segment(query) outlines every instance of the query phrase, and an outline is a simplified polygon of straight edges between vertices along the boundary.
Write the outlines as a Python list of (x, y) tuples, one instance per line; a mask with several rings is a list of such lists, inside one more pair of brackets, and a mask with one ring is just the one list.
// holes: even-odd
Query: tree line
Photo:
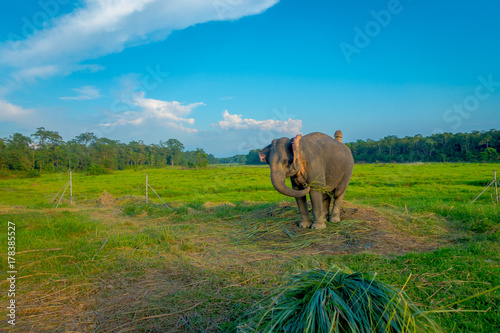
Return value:
[[(0, 140), (0, 170), (14, 170), (27, 172), (29, 176), (36, 176), (46, 172), (53, 172), (70, 170), (87, 172), (89, 174), (101, 174), (136, 167), (162, 167), (166, 166), (205, 167), (209, 164), (228, 163), (251, 164), (262, 164), (258, 155), (258, 150), (252, 150), (248, 153), (219, 159), (199, 148), (193, 151), (186, 151), (184, 145), (176, 139), (170, 139), (154, 144), (146, 144), (142, 141), (132, 141), (127, 144), (120, 141), (97, 137), (92, 133), (83, 133), (68, 141), (64, 141), (58, 132), (47, 130), (41, 126), (34, 134), (27, 136), (17, 133)], [(425, 137), (418, 135), (401, 138), (391, 135), (377, 141), (369, 139), (348, 143), (356, 162), (361, 163), (394, 162), (398, 163), (415, 162), (500, 162), (500, 131), (492, 129), (488, 131), (473, 131), (469, 133), (441, 133)]]
[(42, 126), (33, 134), (27, 137), (17, 132), (6, 139), (0, 139), (0, 170), (14, 170), (27, 172), (29, 176), (36, 176), (46, 172), (53, 172), (70, 170), (87, 172), (91, 174), (101, 174), (108, 173), (114, 170), (122, 170), (128, 168), (144, 166), (154, 167), (171, 166), (175, 165), (189, 167), (204, 167), (216, 161), (215, 156), (206, 154), (203, 149), (197, 149), (193, 151), (186, 151), (184, 145), (176, 139), (170, 139), (166, 141), (161, 141), (157, 144), (146, 144), (142, 141), (132, 141), (127, 144), (106, 138), (97, 138), (94, 133), (83, 133), (68, 141), (64, 141), (58, 132), (47, 130)]
[(492, 129), (488, 131), (473, 131), (470, 133), (442, 133), (424, 137), (422, 135), (408, 136), (401, 138), (391, 135), (377, 141), (373, 140), (359, 140), (347, 144), (350, 148), (356, 162), (376, 163), (379, 162), (395, 162), (399, 163), (416, 162), (496, 162), (500, 161), (500, 131)]
[[(488, 131), (473, 131), (470, 133), (446, 133), (436, 134), (426, 137), (419, 134), (412, 137), (408, 136), (402, 138), (392, 135), (376, 141), (371, 139), (358, 141), (345, 144), (351, 149), (355, 162), (360, 163), (388, 163), (393, 162), (397, 163), (420, 162), (500, 162), (500, 131), (492, 129)], [(262, 164), (258, 155), (258, 150), (251, 150), (245, 159), (245, 164)]]

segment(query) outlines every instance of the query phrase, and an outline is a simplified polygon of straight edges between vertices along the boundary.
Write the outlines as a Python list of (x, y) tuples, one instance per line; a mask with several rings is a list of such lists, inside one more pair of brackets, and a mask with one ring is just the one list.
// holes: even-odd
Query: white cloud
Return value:
[(167, 126), (172, 128), (181, 130), (190, 134), (200, 132), (196, 129), (192, 128), (188, 128), (183, 125), (183, 124), (171, 122), (167, 122), (166, 124)]
[(191, 128), (185, 127), (183, 123), (190, 125), (195, 124), (195, 119), (191, 118), (186, 118), (192, 111), (196, 107), (205, 104), (201, 102), (184, 105), (176, 101), (165, 101), (147, 98), (144, 97), (144, 92), (139, 92), (131, 96), (130, 102), (128, 103), (141, 109), (138, 111), (126, 111), (119, 114), (115, 115), (111, 122), (100, 124), (107, 127), (114, 126), (134, 125), (138, 126), (142, 124), (147, 120), (153, 120), (165, 126), (182, 130), (189, 133), (194, 133), (198, 130)]
[(19, 106), (14, 105), (4, 100), (0, 99), (0, 121), (17, 122), (21, 122), (25, 121), (28, 117), (32, 117), (36, 111), (32, 109), (25, 109)]
[(23, 40), (11, 41), (0, 44), (0, 64), (10, 67), (15, 71), (14, 76), (19, 80), (29, 81), (57, 74), (67, 74), (82, 69), (81, 62), (121, 51), (125, 48), (165, 39), (174, 30), (183, 29), (196, 24), (217, 20), (233, 20), (249, 15), (259, 14), (278, 2), (279, 0), (158, 0), (86, 0), (81, 6), (71, 13), (55, 18), (46, 28), (37, 32)]
[(62, 100), (91, 100), (96, 99), (102, 97), (98, 89), (92, 86), (82, 86), (84, 87), (72, 89), (79, 94), (76, 96), (58, 97)]
[(220, 121), (213, 125), (224, 130), (265, 130), (288, 134), (295, 134), (299, 133), (302, 127), (302, 121), (298, 119), (294, 119), (288, 118), (286, 121), (269, 119), (267, 120), (243, 119), (242, 115), (232, 114), (231, 115), (226, 109), (223, 114), (223, 120)]

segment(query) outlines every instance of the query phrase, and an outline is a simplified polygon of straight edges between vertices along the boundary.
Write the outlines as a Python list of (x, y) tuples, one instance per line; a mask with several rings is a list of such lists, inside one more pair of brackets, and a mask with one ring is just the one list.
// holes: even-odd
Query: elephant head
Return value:
[(270, 145), (259, 151), (260, 160), (270, 165), (271, 171), (271, 181), (276, 190), (282, 194), (293, 197), (303, 197), (309, 192), (310, 188), (308, 187), (302, 190), (295, 190), (288, 187), (285, 182), (286, 178), (296, 176), (301, 170), (299, 143), (302, 135), (298, 135), (292, 139), (285, 138), (275, 139)]

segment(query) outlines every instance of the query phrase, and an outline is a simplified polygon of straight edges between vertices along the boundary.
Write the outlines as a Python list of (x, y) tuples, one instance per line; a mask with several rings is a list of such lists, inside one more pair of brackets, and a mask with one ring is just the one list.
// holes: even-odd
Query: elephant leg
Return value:
[(325, 220), (330, 220), (331, 214), (330, 208), (331, 200), (331, 196), (327, 194), (324, 194), (323, 197), (323, 211), (325, 218)]
[[(301, 215), (301, 221), (299, 224), (300, 227), (305, 228), (309, 228), (312, 224), (307, 206), (307, 196), (302, 196), (304, 197), (300, 197), (296, 198), (296, 202), (299, 209), (299, 211)], [(293, 189), (300, 190), (302, 189), (292, 181), (292, 185)]]
[(338, 196), (336, 192), (334, 195), (334, 202), (332, 214), (330, 220), (332, 222), (340, 222), (340, 218), (341, 208), (342, 203), (345, 192), (345, 191), (340, 194)]
[(307, 199), (305, 195), (304, 197), (296, 198), (296, 200), (301, 216), (301, 221), (299, 224), (300, 227), (305, 228), (309, 228), (312, 224), (311, 220), (310, 219), (309, 212), (307, 206)]
[(313, 213), (314, 215), (314, 222), (311, 227), (314, 229), (319, 229), (326, 228), (326, 224), (324, 219), (323, 204), (323, 193), (319, 191), (311, 190), (309, 194), (310, 194)]

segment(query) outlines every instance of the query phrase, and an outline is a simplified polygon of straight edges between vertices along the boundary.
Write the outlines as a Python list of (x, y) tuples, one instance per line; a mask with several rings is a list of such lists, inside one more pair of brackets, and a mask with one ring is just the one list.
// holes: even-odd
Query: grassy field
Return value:
[[(0, 179), (0, 210), (4, 235), (0, 237), (3, 272), (7, 271), (7, 220), (16, 224), (16, 302), (17, 325), (12, 330), (22, 332), (234, 332), (246, 310), (285, 282), (289, 274), (312, 268), (326, 268), (336, 262), (356, 270), (376, 273), (378, 279), (400, 288), (410, 279), (405, 289), (410, 298), (424, 310), (437, 311), (431, 316), (448, 332), (495, 332), (500, 326), (500, 290), (496, 290), (468, 299), (500, 285), (500, 215), (491, 188), (474, 205), (469, 203), (492, 180), (494, 164), (378, 164), (374, 165), (356, 165), (339, 224), (329, 224), (325, 230), (305, 230), (295, 227), (300, 217), (293, 198), (287, 198), (275, 191), (270, 182), (268, 168), (237, 166), (193, 170), (169, 169), (129, 170), (101, 176), (73, 175), (74, 206), (65, 198), (59, 208), (49, 201), (68, 180), (68, 174), (53, 174), (33, 179)], [(151, 204), (144, 203), (146, 173), (151, 185), (171, 208), (167, 209), (150, 191)], [(5, 319), (8, 284), (3, 276), (0, 283), (1, 316)], [(0, 324), (1, 329), (7, 326), (6, 320)]]

